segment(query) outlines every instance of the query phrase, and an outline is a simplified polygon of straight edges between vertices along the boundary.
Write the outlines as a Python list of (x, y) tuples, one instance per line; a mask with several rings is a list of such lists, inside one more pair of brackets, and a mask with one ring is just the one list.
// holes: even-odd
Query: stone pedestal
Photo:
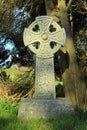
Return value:
[(42, 118), (45, 119), (50, 118), (54, 118), (58, 116), (58, 115), (63, 113), (67, 113), (69, 114), (74, 113), (74, 108), (70, 100), (65, 98), (51, 99), (30, 99), (26, 98), (28, 99), (23, 99), (21, 100), (18, 114), (18, 118), (21, 120), (26, 120), (35, 118), (38, 119)]

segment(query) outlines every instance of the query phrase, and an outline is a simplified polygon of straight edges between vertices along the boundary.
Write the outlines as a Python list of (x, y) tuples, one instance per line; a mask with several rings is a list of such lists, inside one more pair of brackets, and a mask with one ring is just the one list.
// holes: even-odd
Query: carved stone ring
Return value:
[(39, 57), (47, 58), (53, 56), (54, 53), (58, 51), (62, 44), (63, 45), (64, 45), (66, 37), (65, 31), (64, 28), (61, 28), (60, 25), (55, 22), (52, 17), (48, 16), (38, 16), (34, 22), (32, 22), (28, 28), (25, 28), (23, 36), (25, 46), (28, 46), (32, 52), (33, 52)]

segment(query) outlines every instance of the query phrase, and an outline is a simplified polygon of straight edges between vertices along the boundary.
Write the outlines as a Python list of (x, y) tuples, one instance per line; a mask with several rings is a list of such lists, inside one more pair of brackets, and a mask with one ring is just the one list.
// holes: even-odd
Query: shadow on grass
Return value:
[(77, 116), (65, 115), (60, 115), (59, 117), (52, 119), (32, 119), (28, 121), (19, 121), (17, 117), (18, 116), (12, 117), (12, 116), (5, 118), (7, 117), (0, 117), (0, 130), (86, 130), (87, 128), (87, 120), (84, 121), (80, 120), (79, 119)]
[(4, 117), (0, 117), (0, 130), (6, 130), (6, 128), (9, 124), (10, 123), (16, 122), (17, 120), (11, 117), (8, 118)]

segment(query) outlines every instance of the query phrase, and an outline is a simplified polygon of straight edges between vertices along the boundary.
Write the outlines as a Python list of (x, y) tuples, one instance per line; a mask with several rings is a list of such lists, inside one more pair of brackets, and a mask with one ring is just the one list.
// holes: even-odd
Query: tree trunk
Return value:
[(64, 91), (65, 97), (70, 98), (68, 99), (72, 99), (71, 100), (74, 105), (75, 106), (82, 107), (86, 100), (86, 86), (84, 80), (83, 75), (82, 75), (77, 63), (76, 60), (75, 50), (73, 42), (72, 34), (69, 21), (68, 14), (68, 8), (66, 4), (66, 1), (64, 0), (59, 0), (54, 3), (53, 0), (45, 0), (46, 9), (47, 15), (52, 16), (56, 22), (57, 22), (62, 26), (60, 27), (64, 27), (66, 32), (66, 37), (67, 35), (66, 40), (65, 47), (64, 47), (68, 53), (69, 55), (69, 68), (66, 69), (62, 76), (64, 84)]

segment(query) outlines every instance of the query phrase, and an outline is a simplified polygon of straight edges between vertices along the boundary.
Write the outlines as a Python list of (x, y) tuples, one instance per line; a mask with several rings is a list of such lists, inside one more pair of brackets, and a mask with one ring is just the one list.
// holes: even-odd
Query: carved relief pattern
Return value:
[(35, 84), (35, 97), (38, 98), (55, 98), (55, 84), (54, 73), (54, 69), (53, 58), (43, 59), (43, 60), (37, 57), (36, 62), (36, 69)]
[[(50, 56), (48, 57), (52, 56), (52, 54), (56, 52), (61, 46), (62, 45), (64, 45), (65, 39), (66, 37), (64, 29), (60, 29), (62, 28), (55, 22), (54, 22), (52, 18), (48, 16), (40, 16), (35, 19), (37, 20), (33, 22), (29, 27), (24, 30), (24, 43), (27, 47), (28, 45), (30, 49), (36, 54), (40, 57), (45, 57), (45, 59), (47, 55), (47, 57)], [(56, 44), (58, 45), (54, 46), (53, 50), (49, 45), (51, 41), (58, 43)], [(39, 42), (40, 44), (39, 48), (37, 50), (32, 44), (36, 42)], [(50, 32), (49, 29), (50, 25), (53, 25), (56, 30), (54, 31), (56, 32)], [(33, 31), (33, 29), (35, 25), (39, 25), (39, 28), (40, 30), (36, 32)]]
[(52, 18), (48, 16), (40, 16), (36, 18), (36, 19), (29, 27), (24, 30), (23, 38), (24, 40), (24, 44), (30, 48), (36, 55), (36, 62), (35, 79), (35, 97), (38, 98), (55, 98), (55, 86), (54, 69), (54, 63), (53, 54), (62, 46), (60, 45), (64, 45), (66, 36), (65, 34), (65, 30), (60, 27), (56, 22), (54, 22)]
[(45, 32), (47, 32), (47, 30), (48, 30), (51, 23), (52, 23), (53, 19), (52, 17), (44, 16), (39, 16), (41, 17), (36, 17), (36, 21), (38, 24), (40, 28), (42, 34), (43, 30)]

